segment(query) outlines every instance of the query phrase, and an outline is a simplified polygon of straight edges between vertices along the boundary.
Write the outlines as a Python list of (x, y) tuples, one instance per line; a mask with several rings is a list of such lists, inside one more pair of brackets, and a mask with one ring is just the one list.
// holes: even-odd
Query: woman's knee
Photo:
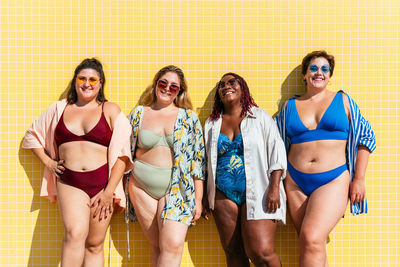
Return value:
[(162, 251), (174, 254), (179, 254), (182, 252), (184, 245), (184, 241), (182, 242), (183, 241), (179, 238), (177, 238), (169, 237), (169, 238), (164, 240), (160, 240), (160, 246), (154, 248), (157, 249), (157, 248), (161, 251)]
[(86, 239), (88, 235), (88, 231), (87, 227), (82, 226), (78, 225), (73, 225), (75, 226), (67, 227), (65, 229), (65, 241), (68, 242), (85, 242)]
[(86, 249), (89, 253), (94, 254), (99, 254), (103, 253), (104, 247), (104, 242), (100, 242), (98, 243), (86, 243)]
[(265, 243), (267, 244), (260, 245), (254, 244), (246, 249), (246, 252), (252, 262), (257, 265), (267, 264), (271, 261), (276, 257), (276, 254), (274, 249), (274, 245), (271, 243)]
[(91, 253), (96, 254), (102, 253), (104, 248), (105, 234), (99, 233), (90, 232), (86, 240), (85, 245), (86, 249)]
[(326, 243), (327, 236), (321, 234), (314, 230), (314, 231), (310, 229), (311, 230), (301, 230), (299, 237), (300, 247), (304, 252), (316, 253), (320, 253), (324, 251)]
[(95, 236), (91, 235), (90, 234), (86, 241), (85, 246), (87, 251), (93, 254), (97, 254), (102, 253), (104, 248), (104, 244), (105, 236), (97, 235)]

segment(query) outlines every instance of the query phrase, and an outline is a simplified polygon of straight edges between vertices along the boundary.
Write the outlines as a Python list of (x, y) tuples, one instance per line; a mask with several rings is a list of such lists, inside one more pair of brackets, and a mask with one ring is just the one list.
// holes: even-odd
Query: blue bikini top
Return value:
[(297, 110), (294, 98), (288, 100), (287, 108), (286, 121), (287, 121), (286, 128), (288, 136), (291, 138), (291, 143), (294, 144), (320, 140), (347, 140), (349, 133), (349, 122), (344, 107), (342, 93), (338, 92), (325, 112), (316, 128), (317, 129), (310, 130), (302, 123)]

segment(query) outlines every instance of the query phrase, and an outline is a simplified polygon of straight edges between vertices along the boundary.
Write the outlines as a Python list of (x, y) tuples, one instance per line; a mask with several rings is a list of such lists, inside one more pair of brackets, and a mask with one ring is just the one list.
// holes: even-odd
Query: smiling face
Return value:
[(156, 89), (155, 91), (156, 97), (156, 101), (161, 104), (168, 104), (166, 105), (172, 104), (174, 100), (178, 94), (180, 90), (180, 79), (176, 72), (168, 72), (161, 76), (156, 85)]
[(223, 77), (219, 83), (218, 92), (219, 96), (221, 100), (224, 105), (229, 104), (236, 102), (240, 103), (240, 100), (242, 96), (242, 91), (239, 83), (235, 77), (231, 75), (227, 75)]
[(96, 100), (98, 94), (102, 86), (102, 85), (99, 74), (96, 70), (92, 69), (82, 69), (78, 74), (76, 77), (75, 83), (75, 87), (78, 99), (78, 101), (90, 102), (94, 100)]
[[(330, 79), (331, 73), (330, 71), (324, 73), (325, 67), (330, 65), (327, 59), (323, 57), (318, 57), (313, 59), (312, 59), (309, 64), (306, 74), (302, 76), (306, 82), (307, 86), (307, 88), (313, 88), (322, 90), (326, 88)], [(309, 70), (311, 66), (315, 68), (316, 65), (318, 67), (317, 71), (313, 70)]]

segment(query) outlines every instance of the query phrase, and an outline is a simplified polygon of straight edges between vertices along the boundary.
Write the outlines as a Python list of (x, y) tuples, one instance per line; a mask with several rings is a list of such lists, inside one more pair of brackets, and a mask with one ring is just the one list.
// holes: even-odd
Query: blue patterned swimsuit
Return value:
[(224, 134), (220, 133), (218, 140), (218, 155), (216, 177), (216, 187), (225, 194), (227, 198), (239, 205), (243, 204), (246, 200), (246, 181), (244, 165), (243, 142), (241, 133), (232, 141)]

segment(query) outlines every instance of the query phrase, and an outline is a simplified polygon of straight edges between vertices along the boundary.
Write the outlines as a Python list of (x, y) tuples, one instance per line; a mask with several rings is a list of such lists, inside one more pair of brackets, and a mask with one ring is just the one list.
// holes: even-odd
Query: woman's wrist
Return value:
[(45, 160), (44, 165), (49, 168), (50, 166), (51, 168), (52, 164), (55, 160), (54, 160), (49, 157), (46, 159)]
[(113, 194), (114, 190), (112, 190), (108, 187), (107, 186), (104, 190), (104, 194), (110, 196), (110, 197), (114, 195)]
[(357, 181), (364, 182), (365, 182), (365, 175), (355, 174), (353, 178), (353, 182)]

